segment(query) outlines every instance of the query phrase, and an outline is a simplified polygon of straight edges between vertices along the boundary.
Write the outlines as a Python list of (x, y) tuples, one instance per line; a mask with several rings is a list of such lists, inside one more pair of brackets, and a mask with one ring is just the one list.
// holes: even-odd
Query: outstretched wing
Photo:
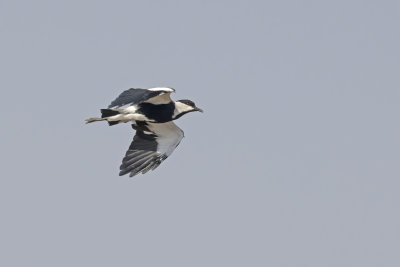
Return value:
[(127, 90), (123, 92), (113, 101), (111, 103), (107, 108), (111, 108), (120, 107), (129, 104), (138, 104), (143, 102), (147, 102), (155, 104), (163, 104), (168, 103), (172, 100), (170, 98), (170, 94), (176, 90), (169, 88), (159, 87), (161, 88), (140, 89), (136, 88), (132, 88)]
[(175, 149), (177, 147), (184, 136), (184, 134), (182, 130), (172, 122), (161, 123), (137, 122), (131, 126), (137, 131), (130, 146), (124, 158), (120, 167), (120, 176), (129, 173), (131, 177), (139, 173), (145, 173), (150, 170), (153, 170), (159, 166)]

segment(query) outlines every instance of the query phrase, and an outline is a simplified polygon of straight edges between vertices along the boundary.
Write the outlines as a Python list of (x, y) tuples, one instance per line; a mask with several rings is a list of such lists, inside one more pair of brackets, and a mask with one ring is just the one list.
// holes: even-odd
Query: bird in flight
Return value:
[(160, 87), (155, 88), (143, 89), (132, 88), (123, 92), (109, 105), (107, 109), (101, 109), (101, 118), (90, 118), (86, 120), (86, 124), (98, 121), (107, 121), (110, 126), (122, 123), (132, 122), (132, 128), (137, 131), (132, 142), (122, 161), (120, 168), (120, 176), (127, 174), (131, 177), (139, 173), (143, 174), (158, 167), (167, 157), (171, 155), (184, 136), (184, 133), (173, 121), (190, 112), (197, 111), (203, 112), (201, 108), (196, 107), (195, 103), (189, 100), (184, 100), (172, 101), (170, 97), (171, 93), (175, 92), (174, 88)]

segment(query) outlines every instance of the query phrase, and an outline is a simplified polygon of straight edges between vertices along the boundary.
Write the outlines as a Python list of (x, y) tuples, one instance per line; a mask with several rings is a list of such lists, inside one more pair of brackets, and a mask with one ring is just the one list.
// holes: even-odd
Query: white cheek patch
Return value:
[(179, 102), (175, 102), (175, 104), (174, 117), (181, 113), (182, 113), (194, 110), (194, 108), (183, 103)]

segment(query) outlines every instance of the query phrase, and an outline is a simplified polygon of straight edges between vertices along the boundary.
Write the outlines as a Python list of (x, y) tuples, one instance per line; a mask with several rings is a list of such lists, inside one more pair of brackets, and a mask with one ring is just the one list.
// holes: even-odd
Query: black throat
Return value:
[(153, 120), (158, 123), (162, 123), (167, 122), (172, 120), (173, 115), (175, 107), (174, 103), (172, 102), (171, 102), (167, 104), (161, 104), (157, 105), (149, 103), (143, 103), (139, 104), (139, 107), (138, 112), (146, 116), (148, 119)]

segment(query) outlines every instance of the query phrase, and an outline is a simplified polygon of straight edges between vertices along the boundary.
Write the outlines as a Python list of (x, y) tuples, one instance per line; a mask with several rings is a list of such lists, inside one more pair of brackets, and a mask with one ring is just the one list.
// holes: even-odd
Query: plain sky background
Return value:
[[(57, 1), (4, 1), (0, 3), (0, 83), (1, 93), (0, 266), (97, 266), (268, 266), (291, 267), (400, 266), (400, 141), (399, 109), (400, 93), (400, 1)], [(173, 99), (191, 99), (206, 112), (188, 114), (177, 121), (186, 136), (177, 149), (157, 170), (132, 178), (118, 176), (119, 166), (134, 133), (128, 124), (109, 127), (104, 123), (85, 125), (84, 119), (96, 115), (122, 91), (131, 87), (144, 87), (169, 86), (176, 89)]]

